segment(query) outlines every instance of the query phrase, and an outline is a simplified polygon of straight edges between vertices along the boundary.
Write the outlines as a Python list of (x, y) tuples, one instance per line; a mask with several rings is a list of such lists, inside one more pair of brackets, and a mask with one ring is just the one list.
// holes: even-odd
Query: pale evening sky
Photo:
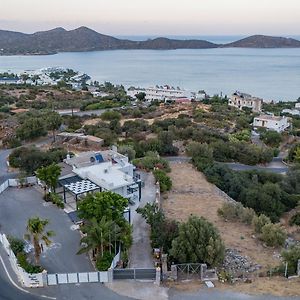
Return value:
[(121, 35), (229, 35), (241, 34), (243, 35), (252, 34), (293, 35), (300, 35), (300, 0), (164, 0), (68, 0), (1, 0), (0, 11), (0, 29), (13, 30), (27, 32), (39, 31), (61, 26), (67, 29), (72, 29), (84, 25), (106, 34)]

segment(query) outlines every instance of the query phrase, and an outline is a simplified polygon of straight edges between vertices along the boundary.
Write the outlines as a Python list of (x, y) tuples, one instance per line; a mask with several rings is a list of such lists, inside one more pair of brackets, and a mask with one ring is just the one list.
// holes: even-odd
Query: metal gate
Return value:
[(186, 279), (199, 279), (201, 278), (201, 274), (202, 264), (198, 263), (192, 263), (188, 264), (180, 264), (176, 265), (177, 267), (177, 275), (179, 280)]
[(114, 269), (113, 272), (113, 279), (116, 280), (128, 279), (137, 280), (156, 280), (156, 269), (154, 268), (148, 269), (140, 268), (142, 269), (135, 268), (133, 269)]

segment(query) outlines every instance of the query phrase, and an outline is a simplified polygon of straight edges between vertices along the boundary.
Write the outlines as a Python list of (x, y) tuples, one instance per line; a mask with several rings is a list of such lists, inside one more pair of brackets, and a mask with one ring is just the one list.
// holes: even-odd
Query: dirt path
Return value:
[(217, 211), (226, 200), (217, 190), (216, 187), (208, 182), (203, 174), (194, 169), (190, 163), (172, 162), (171, 164), (172, 172), (170, 173), (173, 183), (172, 191), (168, 195), (168, 199), (163, 201), (163, 208), (167, 217), (181, 221), (187, 220), (190, 215), (203, 216), (211, 222), (218, 228), (227, 248), (232, 248), (240, 250), (242, 255), (247, 255), (250, 259), (266, 268), (278, 265), (279, 261), (277, 257), (278, 253), (273, 249), (263, 247), (262, 243), (253, 236), (253, 231), (251, 227), (240, 223), (226, 222), (218, 216)]

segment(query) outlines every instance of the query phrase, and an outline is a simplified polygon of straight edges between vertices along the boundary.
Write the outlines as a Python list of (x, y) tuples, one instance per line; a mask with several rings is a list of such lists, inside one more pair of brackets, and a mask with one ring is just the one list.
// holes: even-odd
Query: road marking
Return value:
[(0, 260), (7, 275), (7, 276), (14, 287), (15, 287), (21, 291), (25, 293), (33, 295), (39, 297), (50, 299), (56, 300), (56, 298), (55, 297), (51, 297), (44, 295), (35, 295), (24, 289), (17, 285), (13, 279), (11, 277), (9, 273), (1, 256), (0, 254)]

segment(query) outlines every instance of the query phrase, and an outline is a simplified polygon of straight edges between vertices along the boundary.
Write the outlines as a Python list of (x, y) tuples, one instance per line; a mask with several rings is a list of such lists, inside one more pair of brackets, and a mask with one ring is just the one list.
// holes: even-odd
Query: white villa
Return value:
[(300, 104), (298, 101), (295, 105), (295, 108), (293, 109), (284, 109), (283, 108), (282, 113), (287, 113), (291, 115), (298, 116), (300, 116)]
[(117, 152), (116, 147), (115, 149), (96, 152), (84, 152), (73, 157), (67, 157), (62, 165), (62, 174), (58, 181), (63, 190), (65, 204), (67, 201), (67, 193), (72, 195), (72, 198), (76, 200), (77, 204), (78, 197), (84, 195), (89, 192), (98, 191), (112, 191), (128, 199), (129, 203), (133, 203), (137, 200), (141, 200), (141, 181), (139, 177), (135, 172), (135, 166), (128, 162), (128, 157), (127, 157)]
[(179, 88), (179, 87), (175, 88), (168, 85), (164, 85), (166, 86), (158, 86), (146, 88), (138, 88), (132, 87), (128, 89), (127, 94), (129, 96), (136, 99), (136, 95), (140, 93), (145, 93), (145, 100), (149, 101), (150, 102), (155, 100), (162, 101), (174, 101), (182, 99), (186, 99), (191, 100), (192, 96), (192, 93), (185, 90)]
[(259, 98), (251, 96), (251, 95), (244, 93), (243, 93), (236, 91), (237, 92), (233, 93), (229, 100), (228, 105), (231, 106), (235, 107), (241, 110), (244, 108), (251, 108), (253, 112), (261, 112), (263, 100)]
[(258, 117), (255, 117), (254, 120), (253, 125), (254, 129), (261, 128), (265, 128), (269, 130), (273, 130), (279, 132), (281, 132), (288, 128), (290, 125), (290, 124), (287, 117), (276, 116), (272, 115), (262, 115)]

